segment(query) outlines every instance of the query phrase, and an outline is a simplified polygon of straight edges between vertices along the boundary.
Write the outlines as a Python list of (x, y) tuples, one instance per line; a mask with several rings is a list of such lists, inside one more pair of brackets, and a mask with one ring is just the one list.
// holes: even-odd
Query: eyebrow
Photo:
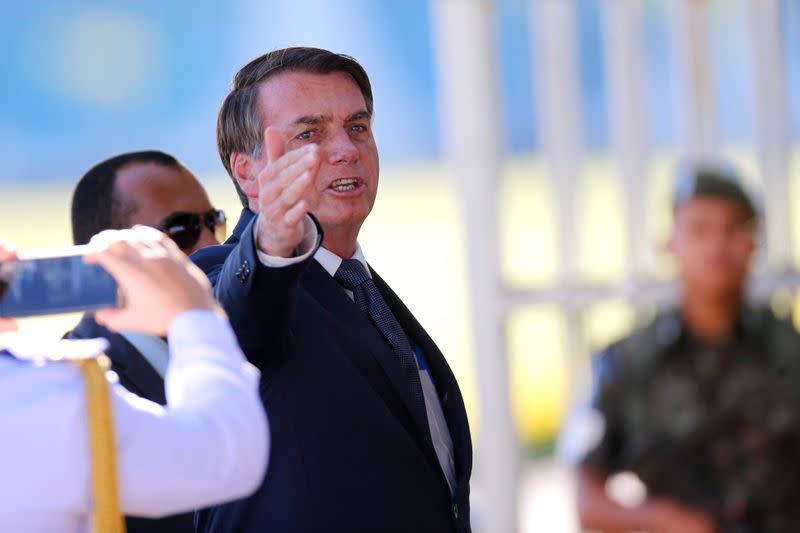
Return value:
[(371, 114), (366, 110), (361, 110), (349, 116), (345, 119), (345, 122), (350, 122), (367, 119), (371, 118)]
[[(317, 125), (326, 122), (330, 122), (333, 118), (329, 115), (307, 115), (296, 118), (292, 123), (292, 125)], [(352, 114), (345, 118), (344, 122), (347, 123), (360, 120), (367, 119), (371, 117), (370, 113), (366, 110), (361, 110)]]
[(292, 122), (292, 125), (302, 125), (300, 124), (309, 125), (314, 125), (331, 120), (331, 116), (319, 115), (308, 115), (299, 117)]

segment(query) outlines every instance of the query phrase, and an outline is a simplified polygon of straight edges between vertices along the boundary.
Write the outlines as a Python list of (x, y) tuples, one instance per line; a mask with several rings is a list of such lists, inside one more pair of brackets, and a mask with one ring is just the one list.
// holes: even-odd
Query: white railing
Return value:
[[(584, 153), (578, 70), (575, 0), (529, 0), (532, 42), (543, 157), (557, 200), (560, 279), (554, 286), (535, 290), (505, 288), (500, 274), (496, 199), (502, 161), (498, 97), (494, 2), (490, 0), (431, 0), (444, 153), (460, 195), (468, 251), (473, 333), (478, 381), (480, 422), (475, 463), (475, 483), (482, 495), (475, 522), (476, 531), (505, 533), (516, 531), (519, 448), (510, 413), (504, 320), (510, 311), (523, 305), (558, 304), (568, 316), (567, 348), (573, 387), (584, 387), (588, 382), (582, 319), (584, 309), (600, 301), (624, 299), (635, 307), (673, 302), (677, 295), (673, 284), (654, 279), (648, 269), (649, 232), (646, 202), (649, 149), (643, 60), (643, 2), (639, 0), (602, 0), (612, 154), (623, 184), (628, 265), (620, 282), (601, 285), (580, 282), (575, 196)], [(788, 138), (785, 86), (780, 45), (780, 0), (745, 0), (748, 4), (750, 63), (742, 66), (752, 71), (758, 160), (765, 196), (768, 252), (752, 282), (751, 290), (757, 298), (766, 298), (780, 288), (797, 286), (800, 279), (792, 269), (788, 179)], [(681, 154), (706, 158), (719, 156), (722, 143), (714, 103), (713, 73), (708, 40), (708, 3), (696, 0), (669, 0), (677, 84), (675, 97)]]

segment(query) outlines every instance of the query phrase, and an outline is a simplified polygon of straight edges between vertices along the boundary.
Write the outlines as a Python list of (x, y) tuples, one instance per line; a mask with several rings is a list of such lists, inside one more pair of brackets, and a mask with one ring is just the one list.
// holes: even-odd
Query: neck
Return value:
[(682, 319), (691, 334), (697, 338), (709, 341), (722, 341), (730, 337), (733, 331), (735, 321), (741, 305), (741, 292), (732, 292), (724, 294), (710, 294), (685, 288), (680, 310)]
[(358, 228), (335, 228), (324, 227), (324, 236), (322, 246), (343, 259), (349, 259), (355, 252), (357, 244), (358, 232)]

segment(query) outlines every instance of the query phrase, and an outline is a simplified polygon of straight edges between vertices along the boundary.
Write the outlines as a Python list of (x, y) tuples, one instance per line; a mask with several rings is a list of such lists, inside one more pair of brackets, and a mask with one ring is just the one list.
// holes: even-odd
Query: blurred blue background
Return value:
[[(64, 2), (33, 0), (26, 2), (3, 1), (0, 19), (0, 80), (0, 155), (3, 181), (75, 180), (90, 164), (114, 153), (153, 146), (174, 153), (199, 175), (220, 171), (214, 140), (215, 114), (235, 71), (249, 59), (270, 49), (295, 44), (312, 44), (353, 55), (366, 67), (373, 81), (377, 108), (376, 131), (385, 163), (436, 159), (440, 151), (428, 0), (395, 1), (344, 0), (303, 3), (238, 0), (221, 3), (209, 0), (78, 1)], [(503, 114), (501, 134), (508, 153), (528, 153), (537, 149), (536, 81), (533, 77), (528, 1), (496, 0), (498, 55)], [(742, 2), (712, 2), (711, 49), (720, 128), (727, 143), (748, 143), (753, 140), (753, 116), (741, 103), (751, 100), (748, 69), (744, 67), (746, 21)], [(585, 141), (590, 149), (605, 150), (609, 138), (600, 1), (578, 0), (579, 69)], [(647, 95), (652, 143), (669, 147), (676, 135), (672, 102), (672, 60), (664, 2), (647, 1), (645, 16)], [(785, 60), (788, 77), (792, 135), (800, 135), (800, 10), (795, 0), (783, 0)]]

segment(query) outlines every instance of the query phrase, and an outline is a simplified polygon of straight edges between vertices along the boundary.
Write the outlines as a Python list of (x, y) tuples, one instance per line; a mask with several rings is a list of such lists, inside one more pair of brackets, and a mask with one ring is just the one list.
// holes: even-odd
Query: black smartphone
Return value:
[(83, 255), (89, 250), (84, 246), (76, 246), (48, 252), (43, 252), (22, 256), (17, 260), (0, 264), (0, 317), (25, 317), (70, 312), (94, 310), (109, 307), (116, 307), (119, 302), (117, 282), (99, 265), (88, 265), (83, 260)]

